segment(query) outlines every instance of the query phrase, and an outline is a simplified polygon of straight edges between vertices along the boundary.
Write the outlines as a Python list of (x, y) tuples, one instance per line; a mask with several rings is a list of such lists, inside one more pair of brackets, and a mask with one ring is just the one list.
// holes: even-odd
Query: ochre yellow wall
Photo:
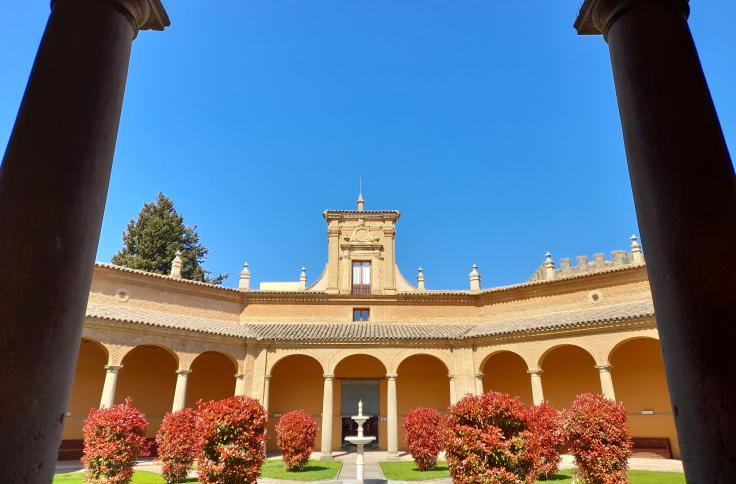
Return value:
[(171, 411), (176, 381), (176, 375), (177, 363), (174, 357), (164, 349), (153, 346), (139, 346), (130, 351), (123, 359), (123, 367), (119, 373), (115, 399), (115, 403), (122, 403), (128, 395), (133, 398), (133, 405), (138, 408), (145, 414), (149, 424), (147, 432), (148, 437), (153, 437), (158, 429), (165, 413)]
[(104, 367), (107, 363), (107, 356), (105, 350), (96, 343), (88, 340), (82, 340), (79, 353), (71, 395), (66, 409), (72, 415), (65, 417), (63, 434), (62, 439), (81, 439), (83, 421), (89, 413), (92, 408), (97, 408), (99, 405), (106, 372)]
[(441, 361), (434, 357), (423, 355), (417, 355), (404, 360), (398, 368), (397, 389), (397, 403), (399, 419), (398, 440), (400, 449), (406, 449), (404, 429), (404, 423), (407, 413), (413, 409), (419, 407), (434, 408), (442, 414), (446, 414), (450, 401), (448, 369)]
[(570, 345), (565, 345), (552, 349), (543, 360), (541, 366), (543, 371), (542, 379), (544, 398), (555, 407), (559, 409), (567, 408), (578, 394), (585, 393), (600, 394), (601, 390), (599, 373), (595, 366), (595, 362), (592, 356), (584, 350), (578, 347)]
[(341, 379), (376, 379), (380, 380), (379, 388), (380, 408), (378, 448), (385, 451), (387, 447), (387, 435), (386, 416), (387, 412), (386, 389), (386, 370), (382, 363), (372, 356), (364, 355), (353, 355), (342, 360), (335, 368), (335, 376), (333, 400), (333, 408), (335, 415), (333, 422), (333, 450), (340, 449), (343, 443), (341, 439), (341, 419), (339, 414), (341, 409)]
[[(614, 350), (610, 359), (612, 366), (612, 377), (616, 399), (624, 404), (629, 415), (628, 421), (633, 437), (669, 437), (674, 455), (680, 457), (679, 447), (659, 343), (653, 339), (638, 339), (626, 342)], [(655, 411), (655, 415), (641, 415), (643, 409)]]
[(319, 450), (321, 439), (321, 419), (323, 388), (323, 373), (320, 364), (315, 360), (309, 357), (300, 355), (293, 355), (280, 360), (273, 369), (271, 373), (269, 404), (269, 425), (267, 435), (268, 450), (277, 450), (275, 427), (279, 420), (279, 416), (290, 411), (301, 409), (311, 414), (319, 429), (315, 438), (315, 450)]
[(486, 361), (483, 370), (484, 375), (483, 384), (484, 392), (492, 391), (505, 393), (520, 397), (527, 406), (533, 404), (530, 378), (527, 366), (523, 359), (517, 354), (507, 351), (503, 351), (490, 356)]
[(194, 407), (198, 400), (218, 400), (234, 396), (236, 367), (230, 359), (221, 353), (213, 352), (207, 352), (198, 356), (191, 365), (191, 372), (188, 377), (186, 400), (186, 407)]

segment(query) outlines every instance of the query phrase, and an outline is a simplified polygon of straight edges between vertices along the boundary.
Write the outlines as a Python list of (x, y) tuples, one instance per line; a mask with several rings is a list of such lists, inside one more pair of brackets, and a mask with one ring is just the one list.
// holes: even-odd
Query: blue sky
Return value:
[[(578, 37), (571, 27), (581, 0), (492, 1), (482, 0), (266, 0), (194, 2), (165, 0), (173, 24), (166, 32), (141, 32), (134, 45), (112, 177), (97, 259), (106, 262), (121, 247), (121, 235), (128, 220), (160, 191), (171, 197), (188, 224), (198, 224), (202, 242), (212, 249), (205, 266), (215, 273), (231, 272), (227, 285), (235, 286), (242, 261), (249, 260), (254, 281), (297, 280), (299, 266), (306, 265), (312, 282), (326, 263), (326, 229), (322, 210), (354, 208), (359, 175), (363, 175), (366, 209), (399, 209), (402, 213), (397, 235), (397, 261), (405, 276), (413, 282), (418, 265), (424, 266), (427, 288), (467, 288), (471, 263), (479, 263), (484, 287), (525, 281), (550, 249), (556, 258), (627, 248), (631, 232), (638, 234), (607, 50), (601, 37)], [(736, 146), (736, 40), (731, 33), (736, 1), (693, 2), (690, 23), (730, 150)], [(48, 13), (48, 1), (21, 2), (0, 0), (6, 21), (0, 35), (0, 147), (6, 145)]]

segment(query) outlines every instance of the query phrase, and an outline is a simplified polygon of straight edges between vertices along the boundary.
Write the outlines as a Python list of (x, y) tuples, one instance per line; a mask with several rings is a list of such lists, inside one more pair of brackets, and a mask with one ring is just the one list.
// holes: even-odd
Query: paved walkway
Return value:
[[(379, 451), (365, 452), (365, 482), (369, 484), (408, 484), (407, 481), (386, 480), (382, 473), (378, 463), (388, 460), (387, 452)], [(630, 458), (629, 463), (630, 469), (639, 470), (683, 472), (681, 460), (650, 458)], [(342, 468), (336, 480), (311, 481), (315, 484), (355, 484), (355, 453), (338, 452), (333, 454), (334, 459), (342, 462)], [(77, 471), (83, 468), (79, 461), (57, 461), (56, 472), (68, 472)], [(135, 469), (159, 473), (162, 471), (159, 463), (151, 459), (140, 460)], [(563, 455), (560, 469), (574, 468), (572, 455)], [(261, 478), (257, 481), (261, 484), (275, 484), (296, 483), (304, 481), (286, 481)], [(451, 478), (422, 481), (427, 484), (452, 484)], [(398, 460), (411, 460), (411, 455), (407, 453), (401, 453)], [(271, 454), (268, 458), (273, 460), (281, 457), (276, 454)], [(312, 453), (312, 459), (319, 459), (320, 453)], [(189, 477), (196, 477), (196, 472), (191, 472)]]

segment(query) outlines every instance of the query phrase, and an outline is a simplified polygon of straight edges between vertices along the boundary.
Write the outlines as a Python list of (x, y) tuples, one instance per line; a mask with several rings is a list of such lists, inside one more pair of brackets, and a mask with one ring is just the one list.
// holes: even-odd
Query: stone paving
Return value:
[[(370, 451), (365, 453), (365, 482), (369, 484), (407, 484), (407, 481), (386, 480), (382, 473), (378, 463), (388, 460), (387, 453), (380, 451)], [(630, 459), (629, 463), (630, 469), (637, 470), (663, 471), (674, 472), (683, 472), (682, 461), (673, 459), (649, 458), (635, 458)], [(355, 453), (340, 452), (333, 454), (333, 458), (342, 462), (342, 468), (336, 480), (310, 481), (314, 484), (355, 484)], [(57, 461), (56, 472), (66, 472), (77, 471), (83, 468), (79, 461)], [(151, 459), (139, 461), (135, 469), (159, 473), (162, 471), (159, 463)], [(305, 481), (287, 481), (261, 478), (257, 481), (261, 484), (277, 484), (296, 483)], [(560, 468), (565, 469), (574, 467), (572, 455), (563, 455)], [(429, 484), (452, 484), (451, 478), (420, 481)], [(398, 460), (412, 460), (409, 453), (401, 453)], [(320, 459), (320, 453), (312, 453), (312, 459)], [(280, 455), (269, 455), (268, 459), (279, 459)], [(191, 472), (189, 477), (196, 477), (196, 472)]]

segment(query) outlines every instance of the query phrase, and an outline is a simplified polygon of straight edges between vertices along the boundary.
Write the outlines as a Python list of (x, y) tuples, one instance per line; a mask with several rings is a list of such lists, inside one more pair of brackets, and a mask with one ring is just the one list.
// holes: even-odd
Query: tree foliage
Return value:
[(171, 264), (178, 250), (183, 263), (181, 273), (183, 279), (219, 284), (228, 277), (227, 273), (210, 278), (210, 272), (201, 267), (210, 249), (200, 243), (196, 225), (186, 226), (181, 215), (176, 211), (173, 201), (160, 192), (155, 201), (144, 205), (136, 220), (131, 219), (123, 235), (124, 246), (112, 259), (113, 264), (155, 273), (168, 275), (171, 270)]

